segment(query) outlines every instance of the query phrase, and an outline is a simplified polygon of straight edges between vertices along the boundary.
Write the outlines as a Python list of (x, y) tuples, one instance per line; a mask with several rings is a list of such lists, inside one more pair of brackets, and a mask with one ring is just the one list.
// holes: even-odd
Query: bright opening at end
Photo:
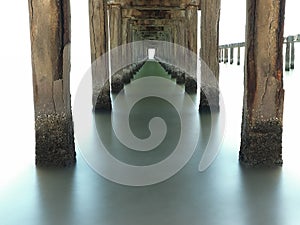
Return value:
[(154, 48), (150, 48), (149, 50), (148, 48), (148, 58), (151, 60), (153, 60), (155, 56), (155, 49)]

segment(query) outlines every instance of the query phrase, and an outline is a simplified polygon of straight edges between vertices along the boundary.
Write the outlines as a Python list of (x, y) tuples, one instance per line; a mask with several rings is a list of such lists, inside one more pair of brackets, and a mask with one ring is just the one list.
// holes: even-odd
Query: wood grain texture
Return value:
[[(56, 108), (65, 109), (65, 111), (70, 109), (70, 92), (69, 88), (70, 64), (70, 20), (69, 1), (45, 1), (29, 0), (30, 23), (31, 39), (32, 66), (34, 93), (35, 111), (37, 113), (56, 113)], [(62, 83), (61, 88), (57, 88), (54, 83), (59, 80)], [(59, 90), (59, 94), (55, 92)], [(61, 95), (59, 99), (57, 95)]]
[(35, 118), (36, 148), (36, 165), (44, 167), (64, 167), (74, 165), (76, 161), (76, 157), (74, 142), (72, 114), (71, 111), (70, 86), (70, 6), (68, 0), (50, 0), (46, 1), (34, 0), (29, 0), (30, 25), (31, 39), (32, 69), (34, 96)]
[(285, 0), (268, 0), (264, 1), (256, 0), (247, 0), (247, 22), (246, 26), (245, 63), (244, 98), (240, 156), (240, 161), (245, 164), (251, 166), (274, 166), (282, 164), (282, 125), (284, 96), (283, 81), (283, 58), (282, 54), (285, 4)]

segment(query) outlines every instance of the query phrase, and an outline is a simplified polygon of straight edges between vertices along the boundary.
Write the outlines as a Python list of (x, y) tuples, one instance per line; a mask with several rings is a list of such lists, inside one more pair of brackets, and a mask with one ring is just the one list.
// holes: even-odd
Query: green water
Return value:
[(151, 76), (155, 76), (164, 77), (170, 79), (171, 77), (157, 61), (147, 61), (140, 70), (136, 75), (135, 73), (134, 79), (137, 79), (143, 77)]

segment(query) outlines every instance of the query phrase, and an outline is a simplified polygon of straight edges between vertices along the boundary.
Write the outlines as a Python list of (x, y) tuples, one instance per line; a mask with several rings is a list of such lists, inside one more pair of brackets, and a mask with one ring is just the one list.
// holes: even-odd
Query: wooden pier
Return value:
[[(237, 54), (236, 59), (237, 65), (241, 65), (241, 59), (240, 61), (241, 55), (241, 48), (245, 47), (245, 42), (238, 42), (240, 43), (236, 43), (221, 45), (219, 47), (219, 62), (222, 63), (226, 64), (230, 61), (230, 64), (234, 64), (235, 57), (234, 56), (235, 49), (237, 49)], [(286, 48), (285, 54), (284, 59), (285, 57), (285, 71), (289, 71), (294, 69), (295, 65), (295, 44), (296, 42), (300, 42), (300, 34), (296, 35), (290, 35), (284, 38), (284, 44)]]

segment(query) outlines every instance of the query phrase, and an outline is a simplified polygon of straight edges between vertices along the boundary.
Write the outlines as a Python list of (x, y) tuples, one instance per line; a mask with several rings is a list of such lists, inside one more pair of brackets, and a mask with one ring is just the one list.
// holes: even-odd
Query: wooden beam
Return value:
[(166, 1), (158, 0), (154, 0), (150, 1), (146, 0), (109, 0), (108, 3), (111, 4), (121, 4), (122, 7), (127, 8), (140, 8), (145, 9), (154, 8), (159, 10), (160, 9), (164, 10), (166, 8), (186, 8), (187, 5), (194, 5), (200, 8), (201, 2), (200, 0), (170, 0)]

